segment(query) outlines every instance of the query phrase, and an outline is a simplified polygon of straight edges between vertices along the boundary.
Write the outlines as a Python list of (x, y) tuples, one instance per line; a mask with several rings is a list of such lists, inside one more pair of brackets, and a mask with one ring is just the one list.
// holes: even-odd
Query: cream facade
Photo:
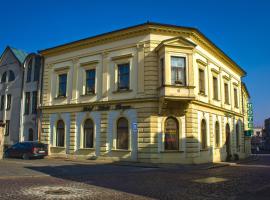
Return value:
[(200, 163), (221, 161), (238, 157), (245, 158), (249, 153), (244, 135), (245, 119), (243, 102), (248, 101), (249, 97), (244, 100), (241, 77), (245, 75), (244, 71), (201, 33), (197, 29), (152, 23), (147, 23), (132, 27), (40, 51), (44, 59), (44, 66), (42, 100), (42, 126), (41, 141), (49, 144), (50, 156), (62, 156), (76, 158), (93, 158), (161, 163)]

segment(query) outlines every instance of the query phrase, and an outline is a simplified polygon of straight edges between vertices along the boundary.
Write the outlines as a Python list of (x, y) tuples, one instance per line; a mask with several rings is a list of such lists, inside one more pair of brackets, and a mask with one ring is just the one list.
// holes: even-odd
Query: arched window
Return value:
[(7, 76), (7, 72), (4, 72), (1, 79), (1, 83), (5, 83), (6, 81)]
[(86, 148), (93, 148), (94, 132), (94, 125), (92, 120), (91, 119), (87, 119), (84, 124), (84, 143), (83, 147)]
[(60, 120), (57, 122), (56, 137), (56, 146), (60, 147), (64, 147), (65, 133), (65, 125), (63, 121), (64, 120)]
[(15, 75), (13, 71), (11, 70), (9, 70), (9, 74), (8, 81), (10, 82), (15, 80)]
[(175, 118), (171, 117), (170, 117), (166, 119), (165, 124), (165, 150), (178, 150), (179, 148), (179, 127), (178, 122)]
[(31, 82), (31, 78), (32, 68), (32, 60), (30, 60), (28, 64), (27, 71), (27, 75), (26, 79), (27, 77), (26, 82)]
[(33, 141), (34, 139), (33, 130), (31, 127), (28, 132), (28, 141)]
[(206, 149), (207, 147), (207, 132), (206, 121), (203, 119), (201, 122), (201, 149)]
[(129, 130), (128, 121), (127, 119), (122, 117), (123, 118), (118, 119), (117, 124), (117, 149), (128, 149), (129, 143)]
[(216, 121), (215, 126), (215, 141), (216, 147), (219, 147), (220, 145), (220, 128), (219, 123), (220, 122)]
[(239, 134), (240, 136), (239, 132), (240, 133), (239, 127), (239, 123), (237, 123), (236, 126), (236, 149), (238, 150), (239, 149), (240, 141)]

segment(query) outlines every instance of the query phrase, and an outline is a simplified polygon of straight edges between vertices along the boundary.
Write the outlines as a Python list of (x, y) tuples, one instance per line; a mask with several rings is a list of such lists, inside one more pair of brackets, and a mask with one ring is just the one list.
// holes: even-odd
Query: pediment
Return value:
[(192, 49), (196, 47), (196, 46), (197, 45), (192, 42), (180, 36), (178, 37), (173, 38), (166, 40), (162, 41), (158, 46), (156, 49), (158, 51), (160, 48), (168, 46), (173, 47), (179, 47)]

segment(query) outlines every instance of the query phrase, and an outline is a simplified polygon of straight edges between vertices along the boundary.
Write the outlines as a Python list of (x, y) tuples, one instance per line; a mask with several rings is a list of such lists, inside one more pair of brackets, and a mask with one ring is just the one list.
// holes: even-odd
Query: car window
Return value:
[(45, 145), (42, 143), (33, 143), (33, 146), (39, 148), (45, 148)]

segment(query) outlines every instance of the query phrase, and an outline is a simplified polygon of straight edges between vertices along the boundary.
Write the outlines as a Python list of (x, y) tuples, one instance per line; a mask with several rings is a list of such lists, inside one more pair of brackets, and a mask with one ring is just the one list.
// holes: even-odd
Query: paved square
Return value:
[(188, 167), (162, 168), (129, 166), (125, 166), (110, 164), (103, 164), (92, 161), (88, 163), (46, 159), (42, 160), (31, 160), (27, 161), (18, 159), (9, 159), (0, 161), (0, 199), (111, 199), (197, 199), (269, 199), (270, 195), (270, 156), (262, 156), (256, 161), (225, 167), (210, 169), (203, 167)]

